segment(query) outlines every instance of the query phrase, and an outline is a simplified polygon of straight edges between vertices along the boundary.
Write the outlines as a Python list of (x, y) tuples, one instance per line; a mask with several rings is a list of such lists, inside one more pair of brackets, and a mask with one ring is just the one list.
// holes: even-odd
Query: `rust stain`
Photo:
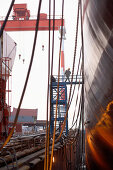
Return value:
[(99, 122), (96, 124), (95, 129), (99, 135), (100, 136), (101, 136), (106, 143), (112, 147), (113, 147), (113, 101), (112, 101), (107, 105), (105, 113), (104, 112)]
[(105, 168), (106, 167), (107, 168), (108, 167), (105, 163), (102, 155), (97, 149), (94, 145), (91, 139), (92, 139), (92, 136), (89, 134), (87, 137), (87, 141), (89, 146), (92, 153), (92, 155), (94, 159), (100, 166)]
[(86, 139), (88, 143), (90, 150), (92, 154), (93, 158), (99, 165), (105, 169), (105, 166), (108, 170), (109, 169), (111, 168), (108, 168), (107, 163), (105, 160), (105, 154), (107, 153), (103, 153), (103, 151), (101, 148), (100, 150), (101, 142), (96, 141), (96, 138), (94, 137), (100, 137), (98, 138), (102, 140), (100, 141), (104, 141), (105, 145), (112, 149), (113, 149), (113, 101), (111, 101), (107, 106), (102, 115), (100, 119), (93, 129), (91, 131), (87, 132), (86, 133), (87, 139)]

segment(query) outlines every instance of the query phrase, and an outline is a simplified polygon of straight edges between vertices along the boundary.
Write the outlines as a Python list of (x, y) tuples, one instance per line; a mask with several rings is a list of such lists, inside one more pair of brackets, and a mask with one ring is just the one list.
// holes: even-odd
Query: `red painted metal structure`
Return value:
[[(10, 112), (9, 99), (9, 91), (10, 93), (9, 86), (9, 75), (10, 77), (9, 64), (10, 58), (6, 57), (2, 57), (1, 59), (0, 57), (0, 123), (1, 121), (0, 126), (0, 140), (3, 139), (5, 139), (6, 136), (8, 131), (8, 127), (9, 119)], [(8, 101), (6, 105), (6, 102), (6, 93), (8, 96)], [(6, 81), (8, 81), (8, 89), (6, 89)]]
[(14, 4), (13, 9), (13, 17), (12, 15), (14, 21), (15, 20), (19, 20), (20, 18), (26, 20), (28, 20), (30, 16), (30, 10), (27, 10), (27, 4)]
[[(27, 4), (14, 4), (13, 8), (13, 12), (12, 19), (14, 20), (8, 20), (6, 25), (5, 27), (5, 31), (34, 31), (35, 29), (36, 23), (36, 19), (30, 19), (30, 12), (31, 11), (27, 10)], [(44, 31), (49, 30), (49, 19), (47, 18), (47, 14), (43, 13), (41, 13), (40, 16), (39, 26), (39, 30), (43, 31), (44, 29)], [(59, 29), (62, 24), (61, 25), (62, 21), (62, 20), (60, 17), (59, 19), (55, 19), (55, 30), (59, 30)], [(50, 29), (53, 30), (53, 19), (51, 19), (51, 25)], [(1, 26), (2, 25), (4, 21), (2, 19), (0, 22)], [(63, 20), (63, 27), (64, 25), (64, 18)]]

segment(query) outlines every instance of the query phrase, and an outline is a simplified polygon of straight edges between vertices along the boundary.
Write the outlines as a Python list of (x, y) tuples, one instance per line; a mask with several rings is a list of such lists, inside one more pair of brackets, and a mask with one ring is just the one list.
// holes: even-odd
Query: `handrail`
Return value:
[[(70, 81), (71, 83), (72, 75), (70, 75), (69, 80), (65, 80), (68, 78), (65, 76), (60, 75), (59, 78), (59, 82), (69, 82)], [(82, 75), (73, 75), (73, 82), (75, 82), (75, 83), (79, 81), (82, 82)], [(56, 75), (53, 76), (55, 79), (56, 80), (52, 82), (58, 82), (58, 76)]]
[[(37, 16), (35, 15), (31, 15), (29, 18), (29, 20), (25, 20), (25, 21), (34, 20), (35, 20)], [(55, 15), (55, 20), (56, 19), (61, 19), (61, 15)], [(5, 20), (5, 16), (0, 16), (0, 21), (4, 21)], [(19, 21), (17, 20), (13, 20), (13, 18), (14, 17), (10, 16), (9, 15), (8, 20)], [(20, 18), (21, 22), (23, 20), (24, 21), (24, 18)], [(52, 15), (51, 14), (51, 18), (52, 20), (54, 16)], [(48, 14), (46, 19), (50, 19), (49, 18)], [(44, 20), (42, 17), (40, 20)]]

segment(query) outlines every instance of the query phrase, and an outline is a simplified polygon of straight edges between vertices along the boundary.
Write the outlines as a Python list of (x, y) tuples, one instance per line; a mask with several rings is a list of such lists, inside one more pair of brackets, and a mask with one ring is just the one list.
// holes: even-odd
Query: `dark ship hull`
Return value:
[(83, 19), (84, 23), (83, 28), (84, 26), (84, 37), (85, 67), (85, 116), (86, 138), (86, 159), (87, 169), (107, 169), (105, 170), (113, 169), (113, 0), (84, 0)]

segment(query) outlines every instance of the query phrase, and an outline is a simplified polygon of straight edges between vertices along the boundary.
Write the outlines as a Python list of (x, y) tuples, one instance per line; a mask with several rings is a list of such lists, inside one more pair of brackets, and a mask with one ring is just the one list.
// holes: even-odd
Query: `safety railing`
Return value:
[[(59, 78), (59, 82), (71, 82), (72, 76), (71, 74), (69, 77), (63, 76), (65, 75), (60, 75)], [(80, 75), (73, 75), (73, 82), (74, 82), (79, 84), (80, 81), (81, 84), (82, 80), (82, 76)], [(58, 82), (58, 75), (53, 75), (52, 80), (52, 82)]]

